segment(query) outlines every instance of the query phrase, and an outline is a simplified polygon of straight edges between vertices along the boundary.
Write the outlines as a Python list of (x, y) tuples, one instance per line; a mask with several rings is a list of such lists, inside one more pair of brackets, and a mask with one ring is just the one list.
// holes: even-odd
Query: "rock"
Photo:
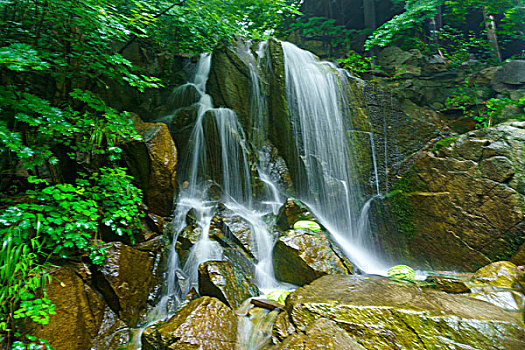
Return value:
[(525, 347), (525, 331), (520, 322), (500, 308), (485, 302), (459, 295), (450, 295), (439, 291), (423, 290), (410, 283), (397, 283), (381, 277), (329, 275), (323, 277), (304, 287), (298, 289), (290, 295), (287, 301), (287, 313), (297, 329), (305, 331), (319, 319), (323, 318), (332, 320), (364, 348), (381, 350), (396, 349), (443, 349), (450, 348), (503, 349), (519, 349)]
[(195, 224), (191, 225), (187, 226), (178, 234), (177, 238), (176, 247), (175, 247), (181, 266), (184, 266), (188, 259), (192, 246), (198, 242), (202, 234), (202, 229)]
[(283, 50), (281, 42), (271, 38), (268, 42), (268, 52), (271, 63), (271, 71), (264, 72), (267, 77), (269, 83), (268, 100), (269, 117), (268, 127), (268, 136), (272, 144), (278, 149), (279, 153), (285, 161), (288, 167), (290, 176), (295, 192), (300, 190), (299, 179), (305, 178), (305, 173), (304, 164), (298, 154), (292, 119), (289, 114), (288, 105), (286, 98), (286, 93), (284, 63)]
[(476, 283), (489, 284), (501, 288), (515, 288), (519, 286), (519, 282), (523, 276), (523, 272), (514, 264), (508, 261), (498, 261), (490, 264), (478, 270), (472, 278), (472, 282)]
[(212, 220), (210, 230), (220, 230), (228, 240), (237, 245), (253, 258), (257, 255), (253, 233), (251, 224), (246, 220), (231, 210), (224, 208), (220, 211), (220, 215), (216, 215)]
[(174, 141), (177, 149), (181, 151), (181, 154), (186, 149), (188, 142), (190, 136), (193, 130), (198, 113), (198, 106), (193, 106), (189, 106), (180, 108), (176, 110), (173, 115), (166, 117), (160, 120), (167, 124)]
[(199, 293), (204, 296), (208, 296), (215, 297), (233, 308), (236, 308), (241, 305), (243, 301), (251, 297), (258, 296), (260, 293), (255, 283), (240, 271), (237, 267), (226, 261), (207, 261), (199, 266), (198, 272), (199, 288)]
[[(517, 266), (510, 262), (506, 261), (500, 261), (488, 265), (478, 270), (471, 279), (471, 288), (472, 292), (469, 296), (477, 299), (484, 300), (505, 309), (517, 313), (523, 313), (525, 305), (523, 292), (520, 283), (523, 279), (524, 274)], [(523, 319), (523, 314), (520, 318)]]
[(399, 72), (399, 69), (407, 66), (411, 66), (415, 68), (419, 68), (419, 76), (421, 72), (421, 68), (417, 67), (419, 63), (423, 56), (420, 51), (416, 49), (407, 51), (405, 51), (395, 46), (390, 46), (380, 51), (378, 58), (378, 62), (382, 69), (386, 70), (388, 72)]
[(278, 350), (313, 350), (317, 349), (322, 350), (326, 349), (339, 350), (364, 350), (366, 349), (353, 339), (334, 322), (323, 318), (318, 318), (311, 326), (306, 329), (305, 333), (295, 333), (287, 338), (274, 349)]
[(238, 335), (239, 341), (239, 349), (267, 349), (267, 347), (271, 342), (272, 327), (278, 315), (278, 310), (270, 311), (263, 308), (257, 308), (257, 307), (250, 310), (248, 316), (240, 319), (239, 324), (239, 331)]
[(276, 309), (280, 309), (284, 306), (278, 302), (272, 300), (264, 299), (260, 299), (254, 298), (256, 299), (251, 299), (251, 303), (255, 306), (257, 307), (266, 309), (271, 311)]
[(304, 285), (326, 274), (345, 274), (352, 273), (352, 269), (350, 264), (333, 250), (330, 242), (323, 232), (319, 232), (314, 234), (309, 230), (288, 230), (278, 239), (274, 247), (273, 254), (273, 259), (275, 276), (278, 280), (296, 285)]
[(148, 123), (142, 122), (137, 118), (135, 118), (135, 127), (143, 139), (140, 141), (129, 142), (123, 145), (125, 152), (124, 157), (132, 174), (139, 186), (143, 191), (145, 201), (149, 208), (152, 212), (162, 216), (168, 216), (172, 215), (173, 207), (173, 201), (177, 188), (176, 170), (177, 162), (177, 152), (175, 145), (166, 125), (162, 123)]
[(277, 226), (282, 230), (292, 229), (295, 223), (300, 220), (311, 220), (315, 221), (317, 220), (310, 210), (305, 204), (298, 200), (293, 198), (289, 198), (283, 205), (279, 210), (276, 221)]
[(174, 316), (167, 321), (157, 323), (147, 328), (142, 335), (142, 345), (144, 350), (187, 349), (218, 350), (232, 350), (236, 349), (237, 323), (237, 317), (233, 311), (227, 306), (215, 298), (207, 297), (202, 297), (191, 302), (181, 310)]
[(493, 78), (491, 82), (492, 86), (496, 91), (500, 92), (509, 89), (515, 89), (519, 87), (525, 83), (525, 60), (515, 60), (504, 63), (500, 69), (496, 71)]
[(140, 313), (145, 309), (151, 287), (154, 280), (153, 272), (154, 264), (154, 257), (147, 252), (123, 244), (119, 242), (114, 242), (107, 245), (107, 257), (105, 262), (95, 274), (94, 282), (98, 289), (101, 291), (112, 310), (120, 316), (118, 317), (129, 326), (134, 327), (138, 320)]
[(431, 284), (431, 288), (445, 292), (451, 294), (456, 294), (469, 293), (470, 289), (465, 282), (459, 279), (451, 277), (437, 276), (428, 276), (425, 281)]
[(525, 200), (525, 130), (516, 127), (509, 123), (504, 123), (492, 128), (485, 128), (471, 132), (458, 138), (449, 145), (422, 155), (394, 186), (393, 191), (387, 200), (394, 215), (398, 230), (396, 234), (381, 235), (380, 240), (386, 249), (391, 246), (400, 259), (408, 264), (434, 270), (454, 270), (473, 271), (494, 261), (510, 259), (524, 243), (525, 208), (522, 204)]
[(129, 343), (132, 335), (131, 329), (122, 321), (118, 319), (118, 316), (111, 308), (107, 307), (106, 308), (100, 329), (95, 339), (94, 340), (92, 349), (114, 349), (122, 347)]
[(55, 306), (56, 315), (51, 315), (48, 324), (43, 326), (34, 324), (28, 325), (28, 334), (48, 340), (50, 345), (57, 350), (81, 350), (90, 349), (93, 344), (93, 340), (101, 327), (106, 306), (103, 299), (90, 285), (85, 283), (79, 275), (80, 271), (72, 265), (58, 268), (51, 273), (52, 280), (47, 289), (48, 298), (52, 301)]
[(272, 330), (272, 338), (274, 343), (278, 343), (282, 341), (289, 336), (295, 332), (296, 330), (289, 317), (286, 312), (281, 312), (277, 317)]
[[(249, 65), (249, 57), (246, 57), (243, 48), (237, 51), (235, 47), (223, 42), (216, 46), (213, 52), (209, 76), (206, 88), (208, 93), (213, 99), (214, 107), (226, 107), (232, 109), (237, 115), (245, 131), (251, 130), (253, 121), (250, 117), (252, 84)], [(244, 44), (240, 42), (236, 44)]]

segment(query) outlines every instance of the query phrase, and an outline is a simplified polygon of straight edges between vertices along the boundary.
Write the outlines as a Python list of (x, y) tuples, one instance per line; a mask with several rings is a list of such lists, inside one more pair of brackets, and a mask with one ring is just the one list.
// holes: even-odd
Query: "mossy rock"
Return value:
[(324, 318), (332, 320), (360, 345), (367, 349), (387, 350), (392, 349), (449, 349), (451, 345), (455, 348), (496, 349), (518, 349), (525, 348), (525, 330), (522, 324), (511, 315), (498, 307), (482, 301), (459, 295), (453, 295), (431, 290), (422, 290), (411, 282), (394, 282), (382, 277), (371, 277), (351, 275), (327, 275), (304, 287), (297, 289), (288, 297), (286, 309), (291, 321), (299, 331), (305, 331), (319, 319)]

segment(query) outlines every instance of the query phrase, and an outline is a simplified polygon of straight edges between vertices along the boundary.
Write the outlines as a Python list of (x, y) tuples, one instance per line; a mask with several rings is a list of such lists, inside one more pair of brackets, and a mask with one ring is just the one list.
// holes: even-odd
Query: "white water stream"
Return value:
[(345, 131), (350, 125), (351, 117), (347, 108), (341, 85), (348, 84), (345, 74), (341, 74), (331, 63), (321, 62), (311, 53), (303, 50), (290, 43), (283, 42), (286, 88), (286, 95), (296, 137), (296, 147), (307, 174), (299, 181), (301, 186), (299, 197), (306, 202), (329, 230), (331, 235), (345, 253), (364, 273), (385, 274), (388, 268), (381, 263), (370, 239), (371, 235), (368, 222), (360, 220), (364, 197), (358, 185), (355, 172), (356, 162), (352, 150), (348, 150)]

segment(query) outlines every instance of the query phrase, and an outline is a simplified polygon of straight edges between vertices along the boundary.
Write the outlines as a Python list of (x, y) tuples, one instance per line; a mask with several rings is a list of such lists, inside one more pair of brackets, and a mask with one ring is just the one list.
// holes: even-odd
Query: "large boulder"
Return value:
[(523, 145), (525, 141), (525, 125), (515, 122), (478, 130), (464, 135), (426, 153), (402, 177), (395, 185), (388, 201), (396, 218), (398, 232), (380, 237), (386, 249), (391, 249), (406, 262), (435, 269), (458, 269), (473, 271), (494, 261), (510, 259), (525, 241), (523, 233), (525, 229), (525, 208), (523, 204), (525, 199), (525, 151)]
[(247, 298), (258, 296), (260, 293), (250, 276), (246, 275), (237, 267), (226, 261), (209, 261), (200, 265), (198, 270), (199, 288), (199, 293), (204, 296), (208, 296), (215, 297), (235, 309), (241, 305)]
[(231, 350), (236, 349), (237, 325), (238, 320), (236, 315), (231, 309), (216, 298), (206, 297), (202, 297), (191, 302), (183, 308), (174, 316), (167, 321), (157, 323), (147, 328), (142, 335), (142, 348), (145, 350), (157, 350), (174, 349)]
[(274, 246), (273, 255), (274, 273), (278, 280), (296, 285), (303, 285), (309, 283), (322, 276), (329, 274), (345, 274), (352, 273), (352, 267), (342, 254), (338, 254), (324, 232), (321, 231), (315, 232), (305, 229), (288, 230), (278, 239)]
[(507, 90), (511, 90), (520, 88), (525, 87), (525, 60), (513, 60), (503, 64), (495, 73), (492, 79), (491, 83), (494, 90), (501, 92)]
[(103, 299), (88, 283), (90, 278), (89, 271), (86, 266), (66, 266), (58, 268), (51, 273), (51, 282), (47, 287), (48, 298), (52, 301), (55, 306), (56, 315), (51, 315), (47, 325), (41, 325), (31, 324), (27, 333), (48, 340), (53, 349), (60, 350), (81, 350), (90, 349), (93, 344), (93, 340), (101, 327), (106, 306)]
[(332, 321), (323, 318), (319, 318), (310, 326), (306, 329), (304, 333), (298, 332), (291, 335), (275, 348), (277, 350), (322, 350), (326, 349), (333, 350), (365, 350), (365, 348), (360, 345)]
[(304, 287), (298, 289), (287, 298), (286, 310), (292, 322), (298, 330), (305, 331), (321, 317), (332, 320), (357, 342), (365, 348), (382, 350), (395, 349), (447, 349), (451, 348), (500, 349), (520, 349), (525, 347), (525, 330), (520, 322), (501, 308), (482, 301), (458, 295), (450, 295), (442, 292), (430, 290), (422, 290), (412, 283), (396, 282), (380, 277), (330, 275), (323, 277)]
[(143, 191), (145, 202), (151, 211), (162, 216), (168, 216), (172, 215), (174, 198), (177, 188), (176, 170), (177, 162), (177, 150), (166, 124), (160, 123), (147, 123), (143, 122), (138, 118), (134, 118), (135, 128), (142, 137), (141, 141), (128, 142), (124, 146), (125, 153), (124, 156), (128, 166), (132, 174), (139, 186)]
[(107, 249), (107, 257), (104, 263), (95, 274), (94, 278), (94, 282), (98, 289), (101, 291), (112, 310), (118, 314), (119, 318), (129, 326), (135, 326), (138, 320), (141, 311), (145, 309), (151, 287), (154, 280), (154, 256), (146, 251), (141, 251), (133, 247), (124, 244), (120, 242), (108, 243)]

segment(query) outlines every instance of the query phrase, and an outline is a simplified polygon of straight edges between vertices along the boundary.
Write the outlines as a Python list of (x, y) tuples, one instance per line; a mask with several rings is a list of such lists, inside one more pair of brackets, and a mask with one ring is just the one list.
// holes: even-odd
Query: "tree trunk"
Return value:
[[(363, 0), (364, 18), (365, 28), (368, 29), (375, 30), (377, 27), (376, 19), (376, 15), (375, 0)], [(370, 49), (370, 54), (373, 58), (375, 64), (375, 56), (377, 56), (377, 47), (375, 46)]]
[(501, 56), (498, 43), (496, 31), (496, 24), (493, 15), (489, 14), (486, 7), (483, 7), (483, 15), (484, 19), (485, 27), (487, 31), (487, 38), (492, 50), (495, 57), (497, 58), (498, 62), (501, 62)]

